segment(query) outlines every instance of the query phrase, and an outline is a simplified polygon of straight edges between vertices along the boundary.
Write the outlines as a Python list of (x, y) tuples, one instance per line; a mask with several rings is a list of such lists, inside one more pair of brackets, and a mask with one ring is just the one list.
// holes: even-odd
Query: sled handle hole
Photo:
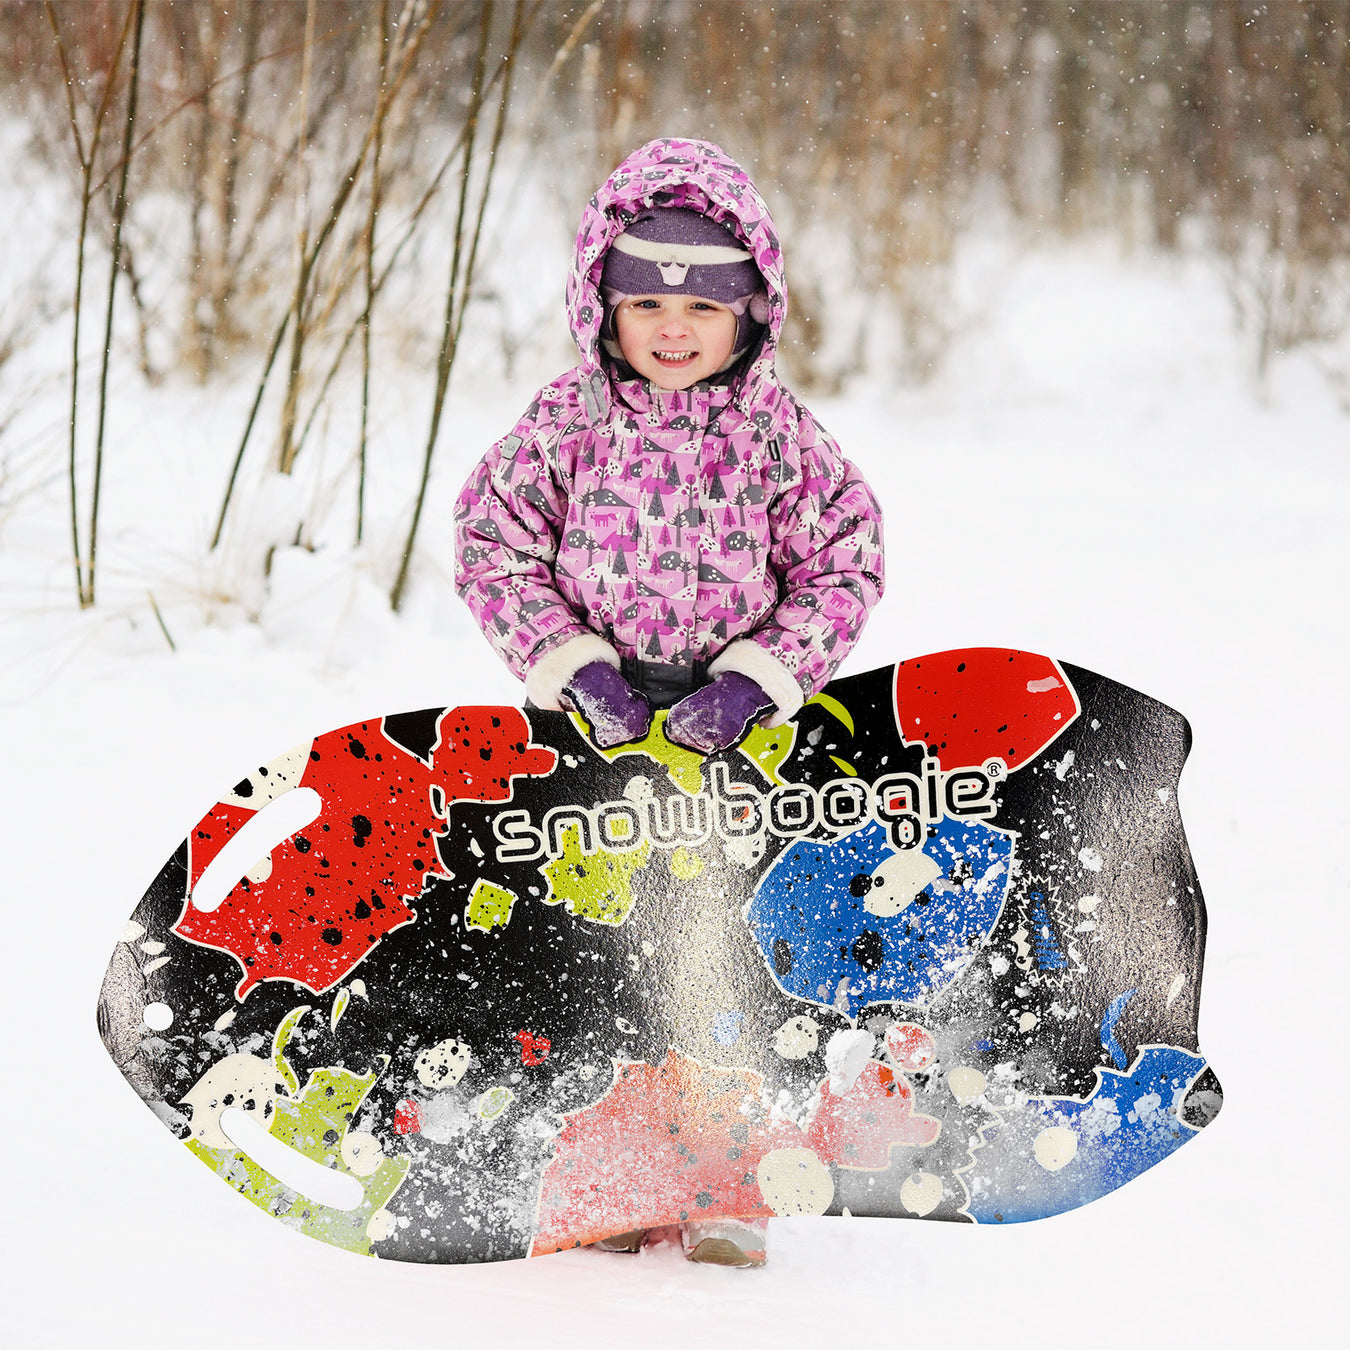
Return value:
[(257, 811), (224, 846), (208, 865), (191, 892), (191, 903), (196, 910), (207, 913), (216, 909), (245, 875), (260, 879), (260, 869), (270, 869), (269, 855), (274, 848), (316, 819), (322, 806), (322, 798), (313, 788), (298, 787), (282, 794)]
[(326, 1167), (303, 1155), (272, 1135), (246, 1112), (232, 1105), (220, 1114), (220, 1128), (234, 1146), (284, 1185), (310, 1200), (334, 1209), (350, 1211), (360, 1208), (365, 1200), (364, 1188), (355, 1177)]

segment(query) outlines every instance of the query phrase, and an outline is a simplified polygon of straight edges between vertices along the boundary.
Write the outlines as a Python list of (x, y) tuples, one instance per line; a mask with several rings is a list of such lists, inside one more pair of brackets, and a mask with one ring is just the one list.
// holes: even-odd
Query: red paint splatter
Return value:
[(528, 1066), (538, 1066), (546, 1060), (551, 1049), (551, 1042), (547, 1037), (536, 1036), (524, 1029), (515, 1034), (515, 1039), (520, 1042), (522, 1062)]
[(745, 1070), (707, 1067), (672, 1050), (659, 1067), (641, 1063), (621, 1063), (611, 1089), (597, 1104), (569, 1116), (541, 1186), (538, 1228), (531, 1255), (538, 1255), (587, 1243), (615, 1232), (679, 1222), (682, 1213), (691, 1219), (769, 1215), (755, 1178), (758, 1161), (772, 1148), (804, 1146), (800, 1131), (787, 1120), (771, 1120), (763, 1098), (763, 1077)]
[(901, 662), (896, 669), (896, 716), (900, 731), (907, 743), (925, 742), (945, 770), (982, 765), (992, 758), (1002, 759), (1012, 770), (1037, 756), (1081, 712), (1078, 701), (1064, 674), (1052, 658), (1008, 649), (981, 648), (952, 651)]
[[(235, 995), (241, 1001), (259, 981), (286, 978), (318, 994), (340, 982), (387, 933), (417, 918), (407, 899), (419, 896), (429, 877), (443, 876), (435, 844), (450, 802), (457, 800), (509, 801), (513, 776), (548, 774), (557, 762), (554, 750), (529, 744), (530, 728), (521, 711), (507, 707), (467, 707), (445, 710), (438, 723), (438, 739), (428, 763), (385, 737), (381, 722), (359, 722), (315, 739), (300, 785), (314, 789), (323, 801), (318, 819), (272, 850), (270, 875), (258, 882), (240, 881), (217, 909), (205, 914), (188, 901), (174, 931), (187, 940), (233, 954), (245, 970)], [(203, 818), (189, 838), (189, 887), (195, 886), (213, 858), (256, 810), (232, 803), (219, 803)]]
[(422, 1126), (422, 1119), (420, 1110), (416, 1102), (410, 1099), (404, 1099), (397, 1104), (394, 1116), (393, 1127), (395, 1134), (404, 1135), (420, 1133)]
[(925, 1146), (937, 1138), (942, 1123), (929, 1117), (912, 1115), (913, 1090), (903, 1076), (876, 1060), (869, 1060), (849, 1090), (836, 1096), (827, 1083), (823, 1086), (820, 1104), (807, 1131), (808, 1145), (821, 1157), (852, 1169), (879, 1170), (888, 1167), (890, 1147), (899, 1144)]
[(724, 1216), (764, 1217), (772, 1214), (758, 1186), (757, 1169), (765, 1155), (779, 1149), (812, 1149), (823, 1162), (854, 1168), (885, 1168), (892, 1144), (925, 1145), (937, 1138), (941, 1122), (912, 1114), (913, 1092), (903, 1076), (877, 1061), (869, 1061), (850, 1090), (836, 1097), (824, 1083), (815, 1115), (805, 1134), (795, 1123), (770, 1109), (761, 1076), (748, 1070), (706, 1066), (671, 1049), (660, 1066), (629, 1062), (619, 1065), (613, 1086), (596, 1104), (565, 1117), (567, 1123), (541, 1183), (538, 1228), (532, 1256), (589, 1243), (614, 1232)]
[(884, 1039), (886, 1052), (897, 1067), (907, 1071), (922, 1071), (931, 1065), (936, 1057), (936, 1047), (932, 1036), (927, 1030), (913, 1023), (894, 1023), (887, 1029)]

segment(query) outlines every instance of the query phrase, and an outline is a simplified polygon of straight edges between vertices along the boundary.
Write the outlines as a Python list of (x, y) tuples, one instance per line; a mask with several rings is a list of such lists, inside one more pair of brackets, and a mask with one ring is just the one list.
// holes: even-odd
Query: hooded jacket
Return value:
[[(779, 241), (767, 209), (744, 170), (712, 143), (657, 139), (626, 158), (590, 201), (582, 217), (567, 287), (567, 314), (582, 360), (538, 393), (515, 428), (486, 454), (463, 487), (456, 508), (456, 586), (493, 646), (541, 706), (558, 707), (561, 689), (580, 666), (598, 658), (619, 665), (642, 687), (645, 669), (693, 686), (703, 673), (735, 668), (757, 680), (777, 705), (779, 722), (824, 685), (856, 641), (884, 583), (881, 514), (867, 483), (810, 414), (779, 382), (773, 366), (788, 302)], [(767, 288), (768, 318), (762, 338), (733, 369), (683, 391), (664, 392), (605, 355), (599, 338), (606, 313), (598, 288), (607, 250), (639, 212), (653, 206), (690, 207), (729, 225), (755, 259)]]

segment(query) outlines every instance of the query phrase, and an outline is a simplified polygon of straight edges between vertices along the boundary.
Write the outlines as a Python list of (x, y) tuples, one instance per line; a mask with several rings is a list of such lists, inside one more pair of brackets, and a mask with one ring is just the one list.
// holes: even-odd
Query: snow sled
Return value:
[(1222, 1090), (1196, 1044), (1206, 914), (1176, 802), (1191, 733), (1178, 712), (1102, 676), (1040, 655), (974, 648), (924, 657), (833, 682), (787, 723), (706, 760), (665, 740), (660, 713), (643, 741), (597, 751), (578, 716), (504, 706), (454, 706), (377, 718), (323, 734), (249, 773), (202, 817), (150, 885), (115, 948), (98, 1003), (99, 1031), (119, 1070), (165, 1126), (233, 1189), (282, 1223), (341, 1248), (388, 1259), (455, 1264), (547, 1254), (627, 1230), (723, 1216), (873, 1215), (993, 1224), (1044, 1218), (1102, 1196), (1178, 1150), (1218, 1114)]

